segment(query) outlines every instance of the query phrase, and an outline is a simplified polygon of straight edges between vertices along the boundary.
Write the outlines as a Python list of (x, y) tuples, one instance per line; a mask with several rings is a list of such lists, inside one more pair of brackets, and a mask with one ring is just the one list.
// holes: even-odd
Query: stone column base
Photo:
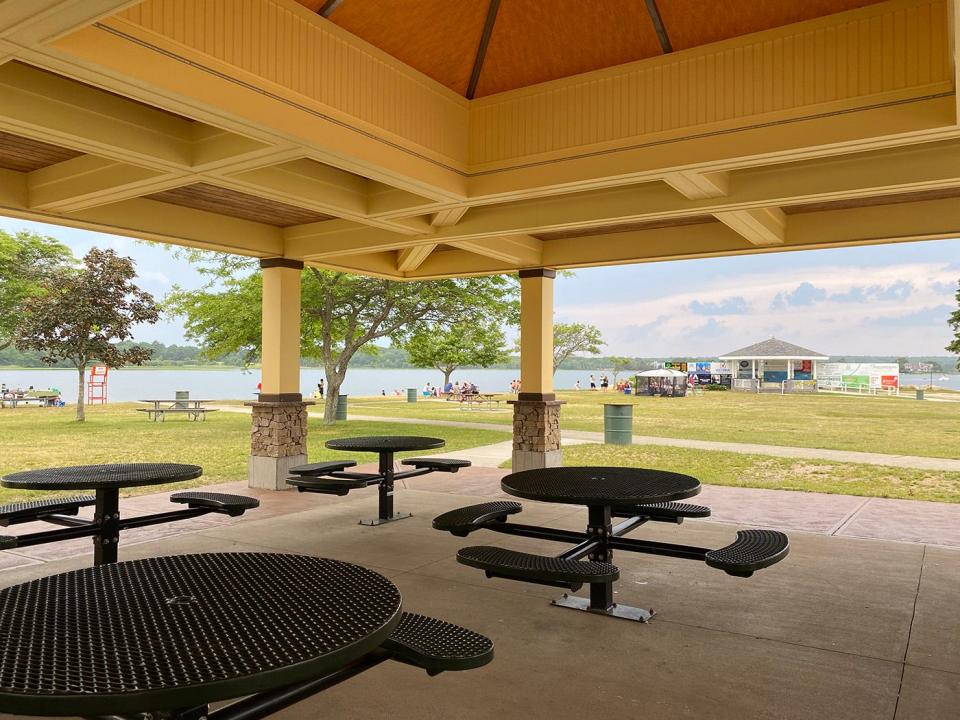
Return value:
[(307, 416), (306, 407), (312, 403), (298, 399), (273, 402), (256, 402), (244, 403), (252, 408), (251, 453), (248, 464), (248, 487), (276, 490), (287, 490), (292, 488), (286, 482), (290, 468), (307, 463), (306, 441), (307, 427)]
[(512, 471), (561, 466), (562, 462), (560, 427), (559, 419), (562, 402), (555, 400), (522, 400), (508, 401), (514, 405)]

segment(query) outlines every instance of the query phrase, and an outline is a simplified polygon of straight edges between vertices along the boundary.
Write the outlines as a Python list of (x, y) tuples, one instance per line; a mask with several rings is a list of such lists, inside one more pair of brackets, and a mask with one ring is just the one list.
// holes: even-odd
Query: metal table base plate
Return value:
[(396, 512), (385, 518), (375, 518), (367, 520), (360, 520), (358, 524), (366, 526), (376, 526), (412, 517), (412, 513)]
[(646, 623), (657, 613), (652, 609), (645, 609), (616, 604), (605, 610), (591, 608), (589, 598), (583, 598), (565, 593), (562, 597), (552, 600), (551, 603), (556, 606), (579, 610), (601, 615), (605, 615), (639, 622)]

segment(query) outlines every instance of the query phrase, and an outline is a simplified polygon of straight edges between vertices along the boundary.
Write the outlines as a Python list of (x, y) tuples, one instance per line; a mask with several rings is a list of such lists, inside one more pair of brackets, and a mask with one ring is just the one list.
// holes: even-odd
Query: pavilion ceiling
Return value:
[[(298, 0), (301, 4), (465, 97), (481, 97), (665, 54), (874, 4), (881, 0), (634, 0), (405, 0)], [(482, 42), (487, 28), (487, 43)]]
[[(3, 0), (0, 14), (0, 214), (263, 257), (280, 255), (320, 265), (399, 279), (504, 272), (526, 267), (574, 267), (960, 236), (960, 134), (955, 87), (958, 0), (811, 0), (801, 3), (753, 0), (580, 3), (509, 0), (464, 2), (342, 0), (323, 18), (324, 3), (288, 0), (244, 0), (240, 14), (234, 0)], [(478, 74), (475, 54), (487, 26), (485, 62)], [(466, 100), (472, 80), (478, 100)]]

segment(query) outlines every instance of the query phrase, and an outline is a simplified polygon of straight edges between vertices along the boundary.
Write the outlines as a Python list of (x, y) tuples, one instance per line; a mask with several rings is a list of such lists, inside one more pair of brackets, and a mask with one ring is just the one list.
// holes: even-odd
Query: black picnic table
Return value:
[[(190, 464), (148, 462), (75, 466), (22, 471), (6, 475), (0, 481), (3, 487), (25, 490), (38, 490), (60, 493), (64, 491), (94, 490), (95, 496), (56, 497), (0, 506), (0, 526), (38, 520), (65, 527), (61, 529), (16, 536), (0, 536), (0, 549), (11, 549), (83, 537), (92, 537), (94, 545), (94, 565), (116, 563), (120, 530), (187, 519), (214, 512), (236, 516), (259, 505), (257, 499), (236, 495), (190, 491), (171, 494), (171, 502), (188, 505), (185, 509), (121, 519), (119, 503), (120, 489), (165, 484), (195, 479), (203, 475), (202, 467)], [(92, 521), (77, 517), (79, 508), (94, 505), (94, 517)]]
[(346, 495), (350, 490), (362, 488), (376, 484), (379, 489), (378, 517), (358, 522), (363, 525), (375, 526), (410, 517), (412, 513), (394, 512), (394, 485), (396, 481), (435, 472), (456, 472), (461, 468), (470, 466), (470, 461), (459, 459), (427, 458), (412, 458), (404, 460), (403, 464), (413, 466), (411, 470), (396, 472), (394, 462), (396, 453), (436, 449), (444, 446), (445, 441), (439, 438), (416, 436), (364, 436), (359, 437), (331, 439), (325, 443), (327, 448), (340, 451), (376, 453), (379, 457), (378, 471), (374, 473), (360, 473), (345, 470), (357, 464), (353, 461), (332, 461), (309, 464), (293, 468), (288, 483), (295, 486), (302, 492), (314, 492), (341, 495)]
[[(686, 518), (702, 518), (711, 515), (708, 507), (678, 502), (701, 493), (701, 483), (692, 476), (655, 469), (624, 467), (560, 467), (527, 470), (509, 474), (501, 480), (501, 490), (513, 496), (537, 501), (587, 506), (588, 520), (585, 532), (507, 522), (507, 517), (523, 510), (519, 503), (506, 501), (484, 503), (447, 512), (434, 519), (433, 527), (462, 537), (478, 529), (574, 544), (570, 549), (556, 556), (542, 556), (489, 546), (462, 547), (457, 556), (458, 562), (485, 570), (488, 577), (500, 577), (578, 590), (584, 583), (590, 583), (590, 599), (567, 594), (553, 601), (554, 605), (645, 622), (654, 615), (653, 610), (625, 606), (613, 602), (613, 584), (619, 577), (619, 568), (612, 564), (614, 549), (701, 561), (735, 576), (746, 577), (785, 558), (790, 547), (785, 534), (770, 530), (737, 531), (737, 540), (719, 550), (623, 537), (649, 521), (680, 523)], [(623, 518), (614, 525), (613, 518)]]
[[(391, 658), (420, 667), (431, 673), (480, 667), (492, 658), (493, 644), (483, 636), (439, 620), (402, 612), (400, 591), (386, 577), (358, 565), (310, 556), (264, 553), (213, 553), (144, 559), (85, 569), (35, 580), (0, 591), (0, 712), (32, 715), (125, 718), (155, 717), (170, 720), (236, 720), (266, 717)], [(210, 713), (209, 703), (245, 698)]]

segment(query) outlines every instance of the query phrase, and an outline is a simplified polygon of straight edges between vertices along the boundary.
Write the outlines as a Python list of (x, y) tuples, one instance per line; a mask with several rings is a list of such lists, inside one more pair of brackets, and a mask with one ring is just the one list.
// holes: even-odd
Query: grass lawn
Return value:
[[(608, 402), (631, 402), (634, 406), (634, 433), (641, 435), (847, 450), (936, 457), (957, 457), (960, 452), (960, 403), (917, 401), (913, 399), (846, 396), (827, 394), (805, 396), (719, 392), (709, 392), (684, 398), (627, 397), (613, 392), (559, 392), (559, 398), (567, 402), (561, 412), (561, 424), (564, 429), (603, 431), (603, 403)], [(407, 403), (405, 398), (350, 398), (351, 413), (363, 415), (468, 421), (509, 425), (512, 421), (511, 407), (502, 402), (500, 410), (460, 410), (457, 403), (436, 400)]]
[[(192, 422), (176, 416), (163, 423), (150, 422), (134, 409), (142, 405), (126, 403), (89, 407), (85, 424), (74, 422), (75, 408), (22, 408), (0, 411), (0, 475), (22, 470), (56, 466), (143, 461), (181, 462), (201, 465), (206, 474), (197, 480), (164, 488), (159, 486), (129, 489), (128, 494), (152, 493), (167, 489), (246, 479), (251, 420), (249, 416), (225, 412), (214, 413), (204, 422)], [(504, 439), (501, 432), (417, 425), (354, 421), (341, 422), (332, 427), (326, 427), (312, 417), (309, 421), (308, 452), (311, 462), (351, 456), (361, 462), (375, 462), (377, 455), (335, 452), (327, 449), (322, 444), (333, 437), (388, 434), (425, 435), (446, 439), (446, 450), (457, 450), (500, 442)], [(41, 493), (0, 488), (0, 502), (9, 502)]]
[(643, 445), (621, 446), (592, 444), (570, 446), (564, 449), (563, 459), (566, 466), (595, 465), (649, 467), (692, 475), (706, 484), (922, 500), (958, 503), (960, 499), (960, 473), (793, 459), (756, 455)]

